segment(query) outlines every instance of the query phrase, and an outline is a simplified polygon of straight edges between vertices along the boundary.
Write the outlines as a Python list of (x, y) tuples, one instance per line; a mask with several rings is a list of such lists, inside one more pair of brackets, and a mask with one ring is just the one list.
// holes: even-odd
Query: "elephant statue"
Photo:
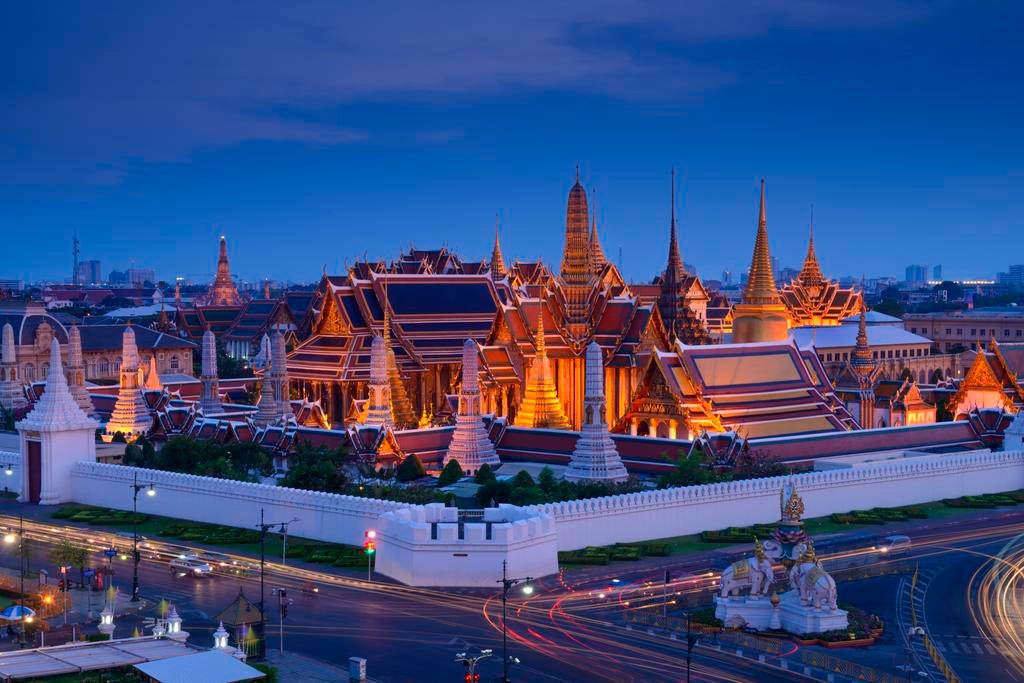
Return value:
[(749, 587), (749, 596), (754, 597), (765, 595), (774, 581), (774, 572), (771, 561), (766, 556), (746, 558), (733, 563), (723, 571), (720, 578), (721, 584), (721, 597), (725, 598), (731, 595), (737, 595), (740, 589)]
[(819, 561), (799, 562), (791, 568), (789, 578), (790, 584), (797, 592), (802, 604), (810, 605), (819, 610), (825, 608), (832, 610), (837, 609), (837, 591), (835, 581), (821, 566)]

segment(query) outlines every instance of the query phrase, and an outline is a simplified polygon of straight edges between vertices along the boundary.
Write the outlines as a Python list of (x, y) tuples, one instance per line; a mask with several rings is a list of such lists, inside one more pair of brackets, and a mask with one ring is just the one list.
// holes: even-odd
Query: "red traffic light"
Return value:
[(375, 551), (375, 542), (371, 540), (364, 541), (364, 550), (367, 555), (372, 555)]

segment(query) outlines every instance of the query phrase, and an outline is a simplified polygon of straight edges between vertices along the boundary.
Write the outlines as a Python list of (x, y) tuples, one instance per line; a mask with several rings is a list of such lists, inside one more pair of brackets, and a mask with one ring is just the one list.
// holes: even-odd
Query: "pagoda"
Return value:
[(0, 342), (0, 406), (5, 410), (12, 411), (25, 406), (27, 402), (19, 376), (19, 371), (17, 363), (15, 338), (12, 325), (8, 322), (4, 324), (2, 334), (2, 342)]
[(705, 305), (709, 298), (697, 278), (687, 273), (681, 256), (677, 238), (677, 229), (675, 205), (675, 170), (672, 169), (672, 192), (669, 247), (666, 268), (660, 279), (660, 292), (657, 303), (660, 315), (671, 340), (691, 345), (709, 344), (713, 341), (704, 322), (690, 306), (691, 299), (701, 299)]
[(363, 423), (369, 426), (389, 426), (393, 424), (390, 389), (387, 366), (387, 353), (383, 338), (375, 335), (371, 344), (371, 361), (369, 385), (369, 396), (366, 414)]
[(214, 281), (202, 300), (204, 304), (214, 306), (236, 306), (242, 304), (242, 300), (232, 279), (227, 253), (226, 239), (222, 234), (220, 238), (217, 270)]
[(621, 461), (615, 445), (610, 436), (607, 422), (604, 386), (604, 367), (600, 346), (594, 341), (587, 346), (586, 359), (586, 388), (583, 426), (564, 477), (567, 481), (608, 482), (621, 482), (628, 478), (627, 472)]
[(528, 374), (525, 395), (515, 418), (515, 426), (555, 429), (569, 429), (570, 427), (557, 393), (549, 360), (546, 353), (543, 315), (544, 307), (540, 305), (536, 346), (536, 352)]
[(845, 362), (838, 372), (835, 384), (837, 394), (841, 397), (850, 413), (862, 428), (870, 428), (874, 426), (875, 397), (875, 388), (878, 382), (881, 370), (868, 343), (866, 317), (866, 310), (862, 302), (859, 320), (859, 325), (854, 349), (851, 353), (850, 360)]
[(88, 392), (85, 386), (85, 373), (80, 332), (77, 325), (71, 325), (68, 334), (69, 339), (68, 343), (67, 374), (68, 386), (72, 396), (81, 409), (88, 415), (92, 416), (95, 410)]
[(496, 215), (494, 243), (490, 261), (490, 271), (494, 280), (499, 280), (505, 278), (507, 274), (507, 268), (506, 268), (499, 240), (498, 220)]
[(201, 371), (200, 378), (201, 386), (200, 407), (206, 416), (223, 413), (219, 390), (219, 381), (217, 367), (216, 340), (213, 331), (208, 328), (204, 333), (202, 338), (201, 361)]
[(463, 347), (462, 368), (462, 382), (459, 394), (455, 429), (449, 446), (444, 458), (444, 465), (455, 459), (466, 474), (473, 474), (483, 465), (497, 466), (501, 462), (489, 437), (481, 415), (479, 383), (478, 350), (477, 344), (472, 340), (466, 340)]
[(105, 428), (105, 435), (110, 438), (119, 432), (130, 441), (148, 432), (152, 425), (152, 419), (140, 385), (139, 356), (132, 325), (127, 325), (122, 335), (122, 359), (120, 373), (120, 386), (112, 415)]
[(575, 339), (584, 338), (588, 332), (588, 301), (594, 280), (590, 244), (587, 195), (580, 181), (579, 168), (577, 164), (575, 182), (568, 195), (565, 240), (565, 245), (559, 273), (559, 281), (566, 297), (566, 320), (569, 333)]
[(788, 310), (791, 326), (826, 326), (839, 325), (841, 321), (855, 314), (862, 304), (862, 296), (852, 288), (842, 288), (837, 281), (827, 279), (823, 274), (815, 252), (813, 222), (812, 216), (809, 232), (808, 249), (803, 266), (797, 278), (782, 287), (778, 292)]
[(387, 373), (390, 390), (392, 413), (394, 424), (400, 429), (413, 427), (418, 422), (405, 384), (398, 367), (396, 357), (391, 341), (391, 320), (390, 307), (386, 295), (387, 291), (385, 288), (385, 294), (382, 335), (387, 355)]
[(742, 303), (735, 304), (732, 341), (738, 343), (783, 341), (787, 338), (789, 325), (787, 308), (783, 303), (776, 286), (768, 241), (765, 200), (765, 184), (762, 178), (761, 184), (758, 226), (752, 260)]

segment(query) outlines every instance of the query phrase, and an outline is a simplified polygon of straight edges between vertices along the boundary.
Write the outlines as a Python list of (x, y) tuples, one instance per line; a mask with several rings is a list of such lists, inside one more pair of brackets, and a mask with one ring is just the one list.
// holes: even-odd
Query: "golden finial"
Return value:
[(744, 303), (776, 304), (781, 302), (774, 277), (767, 233), (765, 198), (765, 183), (762, 177), (761, 186), (759, 216), (753, 256), (746, 287), (743, 298)]

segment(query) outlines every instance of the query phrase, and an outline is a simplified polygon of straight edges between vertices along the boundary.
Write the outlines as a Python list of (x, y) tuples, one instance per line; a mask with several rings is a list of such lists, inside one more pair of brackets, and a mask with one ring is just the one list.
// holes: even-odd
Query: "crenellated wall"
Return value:
[(673, 537), (728, 527), (772, 522), (778, 520), (780, 490), (787, 479), (792, 480), (805, 503), (805, 519), (858, 509), (916, 504), (955, 497), (1024, 489), (1024, 451), (996, 452), (982, 450), (958, 455), (916, 455), (902, 459), (806, 474), (684, 487), (583, 500), (530, 506), (526, 508), (555, 518), (560, 550)]
[(483, 510), (482, 519), (460, 523), (458, 510), (438, 503), (386, 513), (379, 519), (377, 571), (409, 585), (432, 586), (475, 586), (493, 588), (501, 573), (502, 561), (508, 561), (507, 572), (510, 577), (540, 577), (557, 572), (557, 535), (554, 521), (550, 516), (508, 505)]
[(155, 496), (139, 495), (138, 506), (140, 512), (177, 518), (253, 529), (259, 524), (261, 507), (268, 523), (300, 519), (289, 526), (289, 533), (295, 536), (348, 544), (362, 544), (365, 530), (374, 528), (380, 515), (393, 510), (412, 507), (402, 503), (207, 477), (91, 462), (78, 462), (72, 472), (72, 496), (77, 503), (131, 510), (133, 477), (136, 473), (140, 484), (154, 484)]

